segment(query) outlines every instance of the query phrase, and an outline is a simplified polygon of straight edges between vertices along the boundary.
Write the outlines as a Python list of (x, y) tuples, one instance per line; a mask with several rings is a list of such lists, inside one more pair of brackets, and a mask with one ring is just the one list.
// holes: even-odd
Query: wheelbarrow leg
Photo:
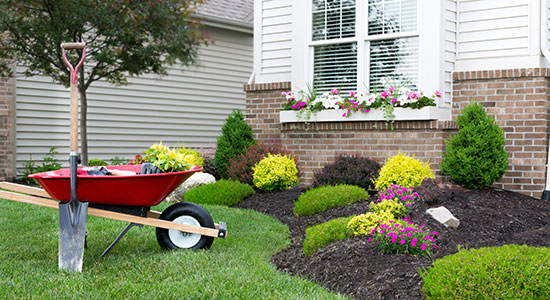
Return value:
[(59, 269), (82, 272), (82, 267), (86, 235), (86, 225), (88, 206), (88, 202), (80, 202), (77, 198), (76, 187), (78, 154), (72, 152), (70, 158), (71, 172), (70, 176), (71, 198), (71, 202), (59, 202)]
[(134, 226), (143, 227), (143, 224), (139, 224), (131, 222), (124, 228), (124, 229), (109, 246), (100, 256), (102, 258), (106, 255), (125, 234)]

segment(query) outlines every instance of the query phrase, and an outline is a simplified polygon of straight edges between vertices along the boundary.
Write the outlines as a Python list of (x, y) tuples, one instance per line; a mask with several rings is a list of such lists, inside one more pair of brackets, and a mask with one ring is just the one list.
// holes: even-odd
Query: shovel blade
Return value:
[(59, 204), (59, 269), (73, 271), (81, 272), (82, 270), (86, 230), (86, 223), (88, 207), (88, 202), (73, 201)]

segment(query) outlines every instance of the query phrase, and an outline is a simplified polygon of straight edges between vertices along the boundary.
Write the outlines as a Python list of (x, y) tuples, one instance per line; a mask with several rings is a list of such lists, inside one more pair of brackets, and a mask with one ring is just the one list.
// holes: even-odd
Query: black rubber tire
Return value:
[[(163, 211), (159, 218), (163, 220), (172, 221), (181, 216), (188, 216), (192, 217), (198, 221), (202, 227), (215, 228), (213, 219), (206, 209), (197, 204), (188, 202), (180, 202), (172, 205)], [(156, 233), (157, 241), (161, 247), (168, 250), (183, 249), (193, 249), (191, 250), (207, 248), (208, 249), (212, 244), (214, 239), (215, 238), (203, 235), (197, 243), (190, 247), (184, 248), (179, 247), (173, 243), (169, 235), (169, 230), (167, 229), (156, 227)]]

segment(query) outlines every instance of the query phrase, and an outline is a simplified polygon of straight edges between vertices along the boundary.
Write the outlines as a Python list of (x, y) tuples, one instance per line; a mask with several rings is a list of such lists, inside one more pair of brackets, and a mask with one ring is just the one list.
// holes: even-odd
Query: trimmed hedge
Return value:
[(245, 198), (255, 193), (254, 189), (250, 186), (236, 181), (222, 179), (216, 182), (217, 183), (203, 185), (196, 187), (186, 192), (184, 198), (187, 201), (199, 204), (209, 204), (230, 206), (236, 204)]
[(350, 221), (352, 217), (345, 217), (334, 219), (324, 223), (307, 228), (305, 232), (306, 235), (303, 247), (304, 255), (309, 256), (324, 246), (333, 242), (344, 239), (349, 238), (353, 236), (353, 231), (347, 227), (348, 222)]
[(295, 215), (300, 216), (312, 215), (313, 214), (325, 211), (330, 208), (338, 206), (342, 206), (367, 199), (369, 196), (368, 192), (359, 187), (350, 185), (337, 185), (335, 186), (325, 186), (312, 189), (301, 195), (295, 203), (294, 210)]
[(432, 268), (420, 272), (424, 282), (422, 289), (427, 299), (550, 299), (550, 248), (544, 247), (535, 247), (512, 245), (507, 245), (500, 247), (493, 247), (468, 250), (459, 250), (458, 254), (451, 255), (435, 261)]

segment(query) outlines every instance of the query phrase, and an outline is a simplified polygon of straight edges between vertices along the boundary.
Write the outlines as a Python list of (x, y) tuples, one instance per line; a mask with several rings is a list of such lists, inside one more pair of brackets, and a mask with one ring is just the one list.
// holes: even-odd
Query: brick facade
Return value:
[(15, 147), (14, 145), (15, 141), (14, 131), (15, 127), (15, 85), (14, 78), (0, 78), (0, 180), (8, 180), (14, 178), (14, 167), (15, 157), (14, 153)]
[[(399, 151), (406, 152), (421, 160), (430, 161), (437, 177), (443, 179), (438, 166), (445, 148), (444, 141), (458, 130), (454, 121), (395, 121), (393, 130), (385, 122), (359, 121), (300, 123), (291, 123), (279, 124), (279, 112), (286, 100), (280, 93), (291, 89), (290, 82), (249, 85), (245, 85), (246, 97), (246, 120), (251, 125), (256, 139), (280, 141), (285, 147), (296, 155), (303, 171), (302, 184), (310, 184), (314, 171), (333, 161), (337, 154), (357, 154), (371, 158), (381, 163)], [(470, 100), (476, 100), (484, 105), (490, 115), (494, 116), (500, 126), (505, 132), (510, 166), (504, 177), (494, 186), (515, 191), (539, 198), (545, 185), (549, 127), (550, 99), (550, 69), (517, 69), (512, 70), (461, 72), (454, 73), (452, 116), (454, 120)]]

